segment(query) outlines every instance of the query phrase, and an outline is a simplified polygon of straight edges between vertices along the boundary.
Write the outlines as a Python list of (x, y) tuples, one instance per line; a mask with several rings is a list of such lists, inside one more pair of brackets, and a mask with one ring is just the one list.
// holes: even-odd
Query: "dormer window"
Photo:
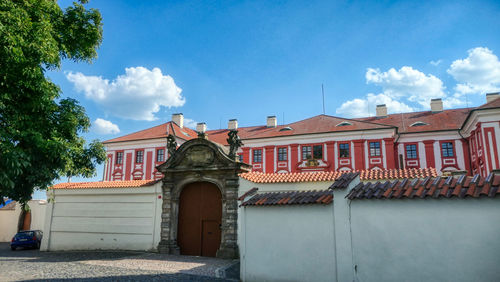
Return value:
[(342, 122), (336, 125), (337, 127), (344, 126), (348, 126), (352, 125), (352, 123), (345, 121)]
[(411, 127), (422, 126), (428, 125), (427, 123), (420, 121), (418, 121), (410, 125)]
[(292, 128), (288, 126), (283, 128), (282, 128), (278, 131), (288, 131), (292, 130)]

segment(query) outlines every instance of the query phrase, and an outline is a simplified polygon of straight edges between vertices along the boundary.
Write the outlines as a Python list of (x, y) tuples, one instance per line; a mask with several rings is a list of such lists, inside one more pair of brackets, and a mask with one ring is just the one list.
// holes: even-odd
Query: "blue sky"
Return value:
[[(500, 40), (499, 1), (216, 1), (94, 1), (87, 6), (99, 9), (103, 17), (104, 36), (97, 60), (92, 64), (64, 62), (60, 71), (47, 73), (53, 81), (61, 86), (64, 97), (76, 98), (85, 108), (94, 125), (87, 138), (105, 140), (146, 128), (168, 121), (174, 112), (182, 112), (191, 123), (206, 122), (209, 129), (226, 128), (228, 119), (237, 118), (241, 126), (263, 124), (267, 115), (277, 115), (279, 123), (296, 121), (322, 113), (321, 84), (324, 84), (326, 114), (350, 117), (374, 114), (376, 104), (386, 103), (390, 112), (426, 110), (431, 98), (443, 98), (446, 108), (477, 106), (485, 102), (484, 93), (500, 90)], [(59, 1), (63, 7), (71, 1)], [(103, 177), (101, 169), (95, 179)]]

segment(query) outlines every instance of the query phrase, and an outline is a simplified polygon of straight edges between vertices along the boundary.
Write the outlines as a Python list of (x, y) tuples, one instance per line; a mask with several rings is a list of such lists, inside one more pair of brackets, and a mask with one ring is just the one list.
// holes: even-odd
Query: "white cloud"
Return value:
[(118, 125), (114, 124), (110, 121), (99, 118), (97, 118), (94, 122), (92, 126), (93, 131), (99, 134), (116, 134), (120, 132)]
[(184, 126), (192, 129), (196, 129), (197, 124), (198, 122), (192, 119), (186, 118), (184, 118)]
[(434, 66), (437, 66), (442, 63), (442, 60), (440, 59), (436, 61), (431, 60), (429, 63)]
[(376, 104), (386, 104), (389, 113), (410, 112), (416, 109), (408, 104), (415, 103), (419, 104), (422, 108), (430, 108), (430, 100), (434, 98), (445, 98), (445, 105), (455, 105), (459, 103), (458, 99), (450, 99), (446, 100), (445, 88), (442, 81), (433, 75), (424, 73), (409, 66), (404, 66), (398, 70), (392, 68), (385, 72), (372, 68), (368, 68), (365, 75), (367, 83), (375, 84), (382, 87), (382, 93), (377, 94), (369, 93), (366, 97), (353, 99), (342, 104), (336, 111), (337, 114), (344, 115), (350, 117), (363, 117), (375, 115)]
[(442, 98), (446, 96), (443, 83), (440, 79), (431, 74), (427, 75), (408, 66), (405, 66), (398, 70), (391, 68), (386, 72), (382, 72), (378, 69), (368, 68), (365, 76), (368, 84), (369, 83), (381, 86), (383, 91), (383, 94), (394, 99), (400, 98), (404, 98), (411, 102), (417, 102), (425, 108), (429, 108), (430, 100), (434, 98)]
[(346, 102), (341, 105), (336, 111), (337, 114), (347, 117), (366, 117), (375, 115), (375, 111), (376, 105), (382, 104), (386, 104), (389, 113), (409, 112), (413, 111), (413, 108), (401, 102), (395, 100), (388, 96), (384, 94), (380, 94), (376, 95), (372, 93), (369, 93), (366, 98), (362, 99), (357, 98)]
[(177, 86), (171, 76), (167, 75), (163, 75), (159, 68), (148, 69), (143, 67), (131, 67), (125, 69), (125, 74), (116, 77), (114, 80), (110, 81), (99, 76), (87, 76), (79, 72), (75, 73), (71, 72), (66, 73), (67, 79), (74, 84), (76, 90), (85, 94), (86, 98), (90, 99), (100, 106), (107, 112), (119, 117), (136, 120), (146, 120), (150, 121), (156, 119), (155, 115), (160, 109), (160, 107), (178, 107), (184, 105), (186, 99), (181, 95), (182, 89)]
[(468, 58), (455, 60), (447, 71), (458, 83), (455, 88), (455, 91), (459, 94), (483, 94), (500, 90), (500, 62), (497, 56), (490, 50), (484, 47), (479, 47), (468, 50)]

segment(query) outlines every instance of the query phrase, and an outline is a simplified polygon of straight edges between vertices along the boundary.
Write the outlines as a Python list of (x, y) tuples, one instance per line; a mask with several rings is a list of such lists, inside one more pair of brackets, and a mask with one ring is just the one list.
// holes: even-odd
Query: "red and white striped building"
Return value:
[(231, 130), (237, 130), (244, 144), (238, 153), (241, 161), (252, 165), (253, 170), (266, 173), (324, 171), (362, 170), (408, 168), (436, 168), (437, 172), (456, 171), (467, 171), (469, 175), (476, 174), (486, 176), (493, 170), (500, 168), (500, 104), (499, 93), (487, 94), (487, 104), (474, 108), (453, 109), (443, 110), (442, 99), (432, 99), (430, 111), (416, 112), (388, 115), (386, 105), (378, 105), (376, 117), (349, 119), (324, 115), (320, 115), (289, 124), (279, 125), (275, 116), (269, 116), (264, 126), (238, 127), (238, 120), (229, 120), (227, 129), (211, 130), (207, 131), (204, 123), (198, 124), (196, 131), (183, 126), (183, 114), (174, 114), (171, 121), (154, 127), (120, 137), (105, 141), (108, 160), (105, 167), (104, 180), (140, 180), (159, 179), (162, 175), (154, 168), (167, 159), (166, 139), (169, 134), (174, 135), (178, 144), (197, 137), (197, 131), (203, 131), (211, 141), (227, 146), (227, 133)]

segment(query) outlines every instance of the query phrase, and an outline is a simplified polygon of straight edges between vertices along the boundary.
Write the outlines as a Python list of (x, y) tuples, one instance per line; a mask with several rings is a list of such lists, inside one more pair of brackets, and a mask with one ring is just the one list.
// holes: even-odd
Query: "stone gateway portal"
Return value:
[(208, 182), (195, 182), (186, 185), (181, 192), (179, 203), (179, 209), (178, 232), (177, 241), (180, 248), (180, 253), (184, 255), (205, 256), (215, 257), (220, 245), (221, 235), (221, 230), (222, 204), (221, 194), (217, 186)]
[(172, 154), (166, 162), (156, 168), (164, 174), (162, 189), (163, 193), (161, 235), (161, 240), (158, 246), (158, 250), (163, 253), (210, 256), (215, 256), (221, 258), (239, 258), (239, 253), (237, 243), (237, 198), (239, 183), (238, 173), (250, 170), (250, 166), (235, 160), (234, 152), (232, 153), (222, 146), (207, 140), (202, 137), (187, 141), (176, 150), (169, 148)]

